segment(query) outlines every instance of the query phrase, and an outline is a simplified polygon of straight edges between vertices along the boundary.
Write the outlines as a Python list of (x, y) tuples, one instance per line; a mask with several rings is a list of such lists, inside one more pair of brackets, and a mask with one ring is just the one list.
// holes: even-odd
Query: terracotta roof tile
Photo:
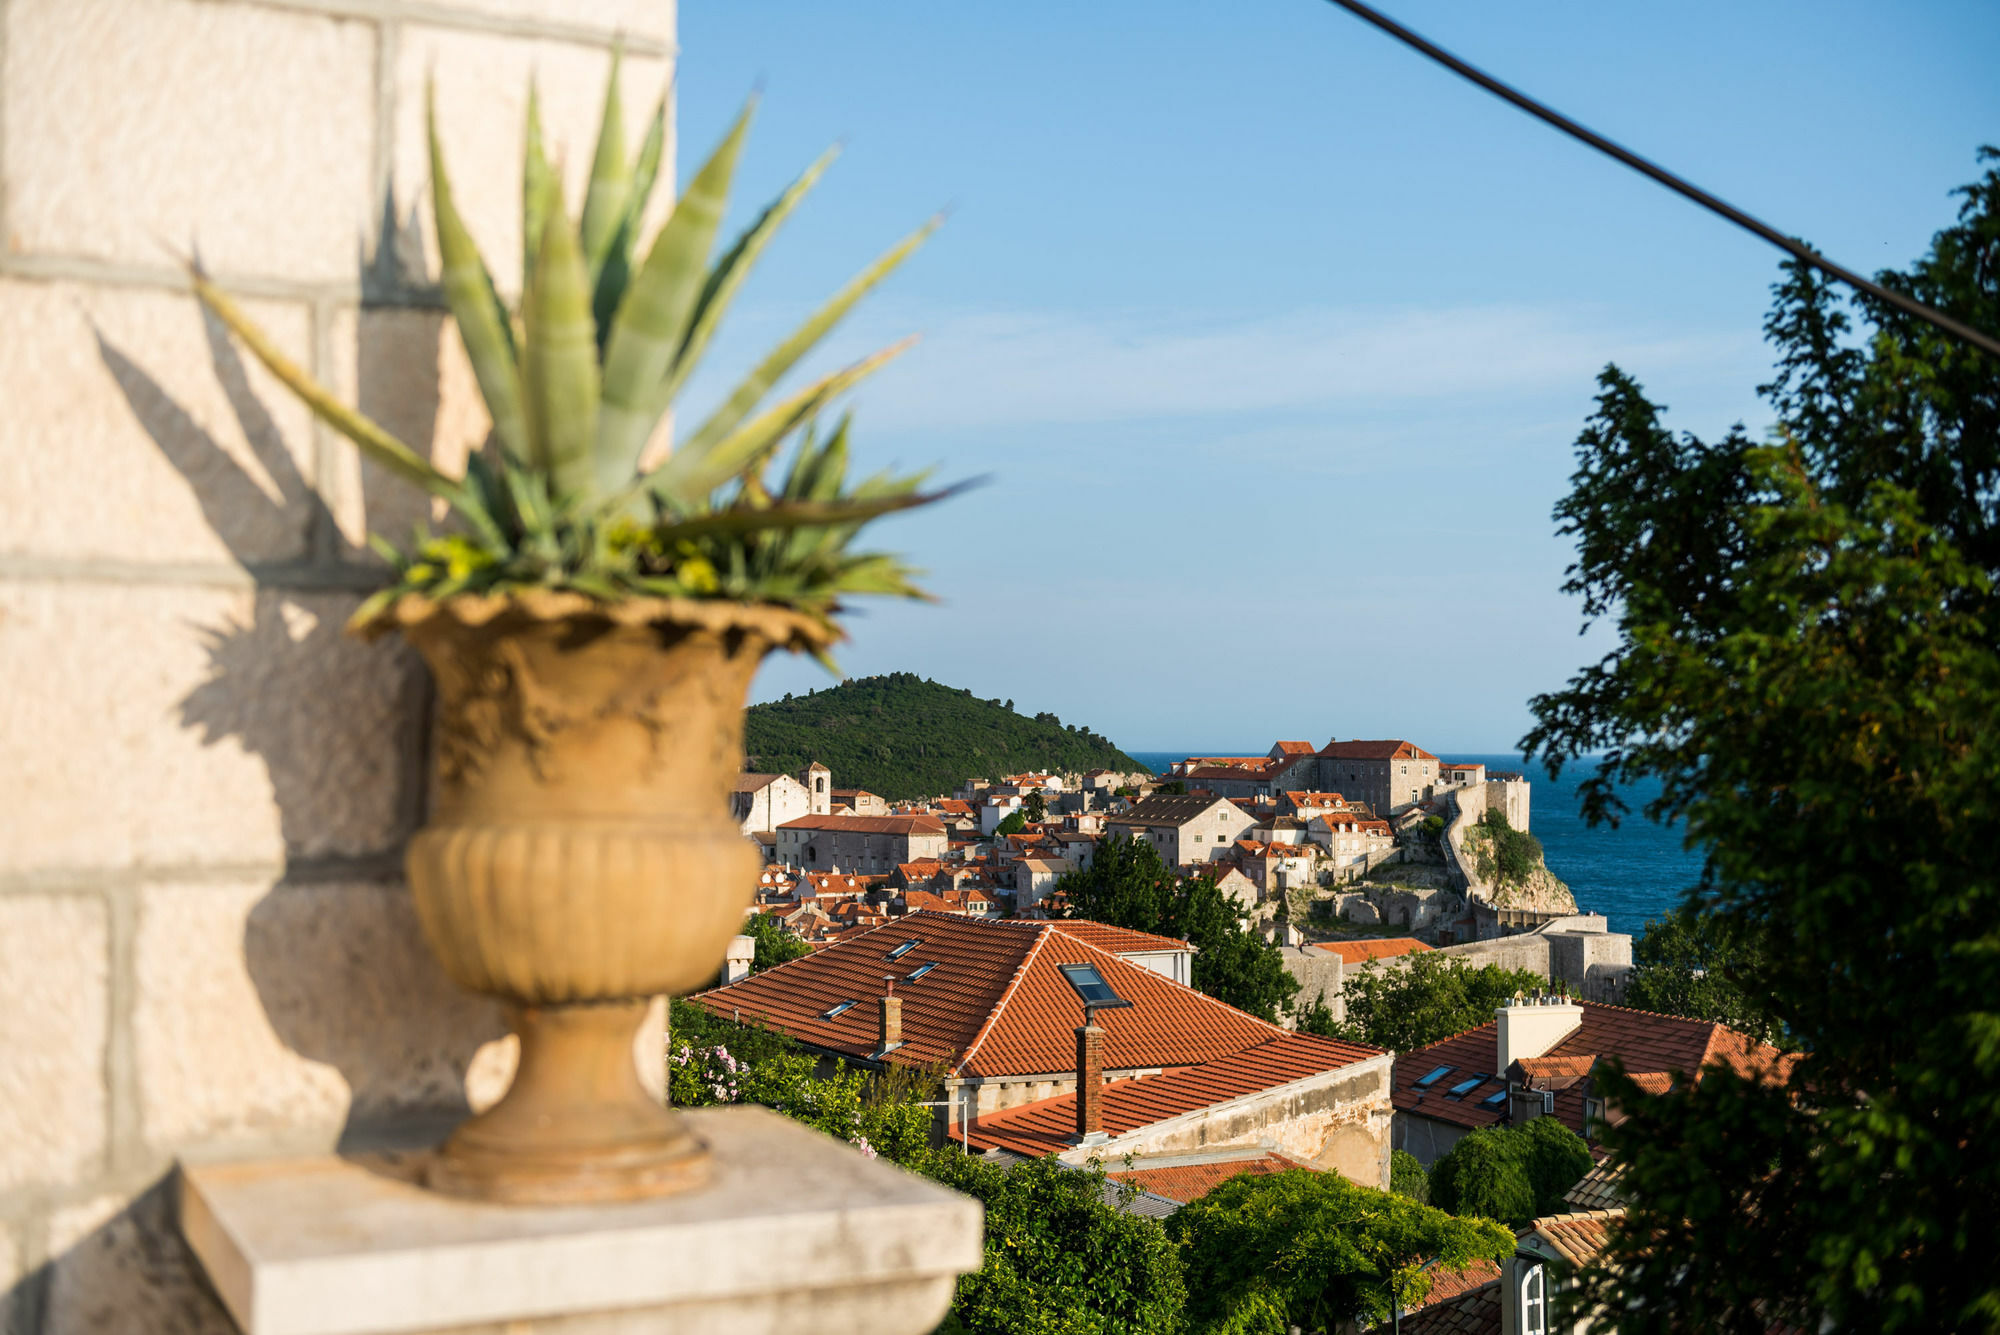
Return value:
[(1309, 1165), (1275, 1151), (1240, 1158), (1111, 1172), (1106, 1175), (1113, 1180), (1132, 1183), (1141, 1189), (1183, 1204), (1194, 1201), (1221, 1184), (1238, 1176), (1268, 1175), (1293, 1169), (1315, 1170)]
[(1581, 1266), (1593, 1259), (1606, 1245), (1609, 1227), (1624, 1217), (1625, 1211), (1621, 1208), (1589, 1211), (1538, 1218), (1525, 1236), (1541, 1240), (1571, 1265)]
[(1317, 948), (1340, 957), (1344, 962), (1357, 964), (1372, 960), (1430, 951), (1432, 947), (1414, 938), (1384, 938), (1361, 940), (1317, 943)]
[(1390, 739), (1386, 740), (1351, 740), (1343, 742), (1331, 741), (1318, 752), (1319, 756), (1346, 759), (1389, 760), (1396, 759), (1437, 760), (1435, 756), (1407, 741)]
[(1621, 1165), (1608, 1161), (1597, 1165), (1564, 1194), (1564, 1202), (1580, 1211), (1605, 1210), (1622, 1207), (1623, 1202), (1618, 1185), (1623, 1169)]
[[(1093, 943), (1139, 938), (1143, 949), (1185, 949), (1185, 944), (1096, 924), (1069, 921), (993, 920), (920, 911), (845, 940), (837, 947), (691, 998), (718, 1014), (741, 1012), (821, 1049), (863, 1057), (878, 1046), (874, 1006), (857, 1005), (831, 1021), (820, 1017), (840, 1001), (871, 1002), (883, 993), (885, 975), (905, 976), (923, 963), (938, 967), (899, 989), (905, 1045), (891, 1059), (903, 1064), (951, 1063), (955, 1073), (986, 1076), (1067, 1072), (1075, 1066), (1074, 1031), (1081, 1018), (1080, 1002), (1057, 966), (1089, 962), (1134, 1007), (1100, 1014), (1107, 1070), (1190, 1066), (1267, 1042), (1285, 1031), (1129, 962)], [(921, 943), (893, 962), (886, 954), (906, 939)]]
[[(1111, 1081), (1104, 1086), (1103, 1127), (1115, 1136), (1182, 1114), (1311, 1077), (1381, 1055), (1378, 1049), (1279, 1029), (1277, 1038), (1208, 1061), (1149, 1077)], [(976, 1117), (967, 1132), (971, 1146), (981, 1149), (996, 1148), (1035, 1157), (1073, 1148), (1075, 1094), (1068, 1093)], [(1099, 1015), (1099, 1024), (1132, 1011), (1114, 1011)], [(1107, 1057), (1106, 1067), (1117, 1065)]]
[[(1400, 1328), (1404, 1335), (1501, 1335), (1501, 1286), (1497, 1278), (1460, 1296), (1429, 1304), (1417, 1311), (1402, 1317)], [(1376, 1328), (1377, 1335), (1391, 1328), (1385, 1324)]]
[[(1781, 1080), (1793, 1060), (1767, 1045), (1755, 1044), (1722, 1025), (1591, 1002), (1579, 1002), (1583, 1014), (1579, 1027), (1551, 1047), (1543, 1058), (1619, 1057), (1630, 1071), (1692, 1074), (1716, 1062)], [(1481, 1100), (1504, 1086), (1497, 1071), (1497, 1025), (1491, 1022), (1398, 1057), (1393, 1078), (1393, 1099), (1397, 1110), (1472, 1129), (1495, 1124), (1506, 1119), (1506, 1106), (1490, 1107)], [(1583, 1085), (1580, 1079), (1555, 1095), (1554, 1115), (1580, 1134), (1584, 1130)], [(1445, 1099), (1442, 1092), (1458, 1079), (1486, 1074), (1489, 1080), (1460, 1100)], [(1415, 1082), (1439, 1065), (1453, 1068), (1453, 1074), (1437, 1082), (1427, 1093), (1414, 1089)]]
[(1498, 1263), (1481, 1258), (1457, 1270), (1437, 1267), (1429, 1271), (1431, 1286), (1424, 1298), (1408, 1311), (1413, 1312), (1461, 1297), (1501, 1278), (1501, 1270)]
[(781, 824), (780, 829), (811, 829), (845, 833), (910, 834), (945, 834), (944, 827), (935, 817), (927, 814), (894, 816), (861, 816), (831, 814), (806, 816)]
[(1102, 950), (1115, 954), (1166, 951), (1189, 951), (1194, 948), (1184, 940), (1081, 919), (1066, 919), (1057, 924), (1063, 932)]

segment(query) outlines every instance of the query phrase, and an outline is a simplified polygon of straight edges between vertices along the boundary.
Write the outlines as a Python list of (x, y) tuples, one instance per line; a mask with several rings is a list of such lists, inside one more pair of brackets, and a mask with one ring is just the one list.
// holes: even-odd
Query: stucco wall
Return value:
[(512, 1059), (496, 1007), (456, 993), (423, 950), (400, 874), (400, 849), (423, 813), (425, 678), (405, 648), (350, 641), (340, 627), (377, 575), (359, 543), (370, 528), (402, 539), (425, 506), (321, 428), (202, 317), (167, 247), (195, 250), (286, 351), (441, 462), (456, 464), (486, 423), (460, 349), (423, 274), (429, 242), (421, 94), (432, 73), (460, 204), (508, 289), (519, 277), (519, 121), (532, 68), (552, 146), (578, 186), (587, 169), (612, 33), (627, 34), (628, 125), (645, 114), (669, 75), (674, 0), (5, 0), (0, 18), (0, 563), (0, 990), (0, 1302), (14, 1332), (228, 1330), (169, 1222), (172, 1162), (325, 1148), (394, 1117), (455, 1115), (504, 1088)]

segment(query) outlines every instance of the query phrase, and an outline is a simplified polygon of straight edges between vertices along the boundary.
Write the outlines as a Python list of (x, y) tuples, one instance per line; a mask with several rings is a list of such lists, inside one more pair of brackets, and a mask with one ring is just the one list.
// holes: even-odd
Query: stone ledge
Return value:
[(503, 1207), (445, 1198), (412, 1185), (421, 1152), (354, 1158), (325, 1156), (184, 1167), (180, 1195), (180, 1227), (230, 1312), (247, 1335), (353, 1335), (495, 1327), (541, 1330), (773, 1331), (793, 1329), (807, 1312), (816, 1331), (928, 1332), (944, 1317), (956, 1276), (980, 1266), (982, 1213), (979, 1204), (881, 1161), (872, 1161), (764, 1108), (736, 1107), (687, 1113), (715, 1153), (714, 1182), (700, 1192), (614, 1207)]

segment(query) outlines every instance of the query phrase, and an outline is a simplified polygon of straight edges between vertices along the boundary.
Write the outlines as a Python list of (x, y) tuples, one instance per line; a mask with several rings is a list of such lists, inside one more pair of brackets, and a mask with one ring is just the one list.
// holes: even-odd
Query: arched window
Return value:
[(1547, 1284), (1545, 1267), (1540, 1262), (1522, 1266), (1518, 1282), (1518, 1297), (1519, 1329), (1522, 1335), (1548, 1335)]

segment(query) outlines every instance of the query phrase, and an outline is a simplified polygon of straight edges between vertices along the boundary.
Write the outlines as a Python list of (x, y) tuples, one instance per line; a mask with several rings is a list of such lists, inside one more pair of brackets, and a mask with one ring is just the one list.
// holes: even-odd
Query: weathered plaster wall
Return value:
[(292, 356), (441, 461), (460, 461), (486, 423), (460, 349), (431, 287), (421, 94), (432, 73), (460, 203), (507, 288), (517, 283), (519, 125), (531, 68), (553, 147), (578, 183), (586, 171), (613, 33), (627, 33), (628, 125), (650, 108), (670, 73), (674, 0), (0, 0), (0, 555), (0, 1083), (0, 1314), (12, 1332), (223, 1332), (228, 1323), (196, 1278), (168, 1215), (173, 1161), (326, 1147), (396, 1116), (453, 1116), (504, 1088), (511, 1060), (496, 1009), (453, 990), (422, 947), (399, 872), (401, 846), (422, 815), (425, 681), (412, 656), (394, 643), (363, 647), (339, 629), (376, 574), (359, 542), (369, 528), (401, 538), (424, 506), (324, 430), (202, 318), (169, 249), (194, 250)]
[(1391, 1055), (1385, 1054), (1336, 1071), (1159, 1122), (1095, 1148), (1072, 1150), (1061, 1157), (1079, 1162), (1094, 1155), (1109, 1164), (1124, 1155), (1165, 1155), (1218, 1147), (1264, 1145), (1328, 1170), (1339, 1171), (1358, 1183), (1387, 1189), (1393, 1112), (1390, 1096)]

